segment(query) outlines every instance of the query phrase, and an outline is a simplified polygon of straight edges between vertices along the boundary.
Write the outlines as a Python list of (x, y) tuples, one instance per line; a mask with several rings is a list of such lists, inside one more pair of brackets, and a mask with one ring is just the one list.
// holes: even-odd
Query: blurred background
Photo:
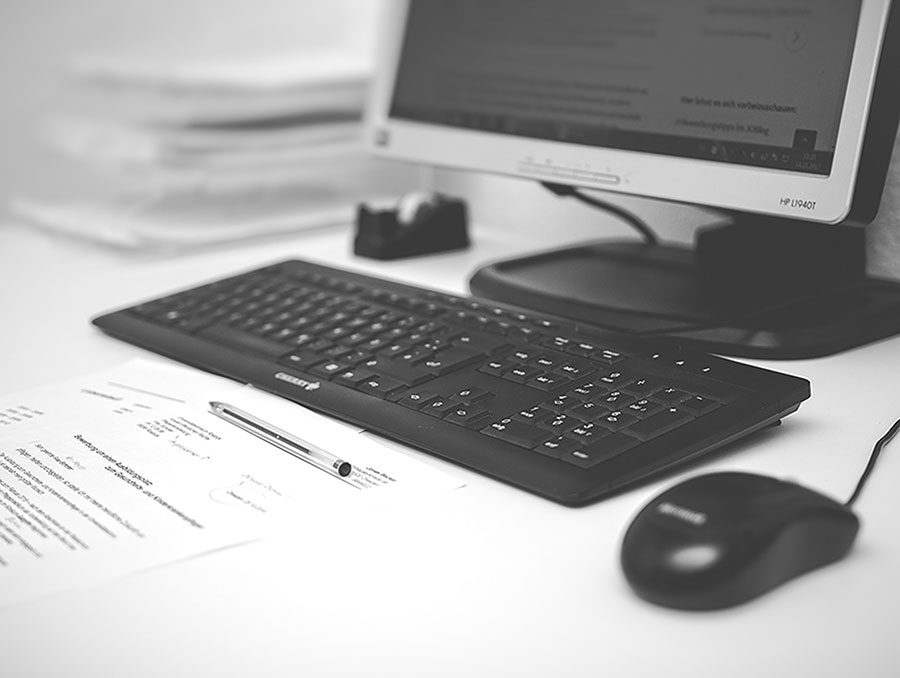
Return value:
[[(22, 197), (64, 206), (67, 200), (102, 201), (113, 192), (147, 189), (147, 174), (121, 172), (115, 167), (99, 172), (79, 158), (53, 147), (53, 123), (62, 116), (104, 117), (115, 97), (86, 82), (84, 64), (151, 67), (167, 73), (191, 63), (260, 63), (269, 60), (300, 63), (306, 54), (341, 53), (357, 63), (373, 63), (378, 20), (384, 0), (97, 0), (1, 0), (0, 15), (0, 215), (7, 216), (9, 203)], [(629, 230), (583, 206), (553, 197), (531, 182), (448, 171), (428, 172), (439, 190), (468, 198), (474, 221), (536, 231), (565, 225), (591, 232), (596, 223), (606, 224), (597, 237), (631, 237)], [(895, 169), (880, 222), (870, 232), (870, 271), (900, 278), (900, 176)], [(696, 227), (715, 219), (709, 213), (682, 206), (661, 206), (650, 201), (628, 198), (615, 199), (650, 220), (663, 239), (689, 242)], [(377, 187), (383, 192), (415, 186), (423, 174), (400, 168), (395, 183)]]
[[(40, 137), (48, 116), (86, 106), (90, 96), (74, 71), (80, 61), (91, 58), (138, 63), (173, 64), (224, 59), (255, 59), (334, 49), (369, 57), (373, 48), (379, 0), (330, 0), (324, 3), (307, 0), (63, 0), (3, 0), (0, 5), (0, 148), (0, 199), (5, 204), (10, 196), (33, 191), (47, 191), (52, 184), (58, 192), (75, 193), (87, 178), (63, 162), (58, 153), (49, 152)], [(49, 182), (47, 174), (63, 176), (66, 181)]]
[[(372, 68), (379, 0), (114, 0), (2, 0), (0, 16), (0, 214), (57, 231), (88, 233), (93, 240), (133, 249), (181, 237), (198, 242), (239, 238), (253, 231), (284, 232), (295, 222), (347, 223), (355, 196), (378, 195), (408, 188), (418, 175), (405, 166), (389, 174), (363, 153), (359, 138), (364, 95)], [(200, 225), (176, 235), (175, 229), (186, 223)], [(231, 230), (214, 230), (221, 221)]]

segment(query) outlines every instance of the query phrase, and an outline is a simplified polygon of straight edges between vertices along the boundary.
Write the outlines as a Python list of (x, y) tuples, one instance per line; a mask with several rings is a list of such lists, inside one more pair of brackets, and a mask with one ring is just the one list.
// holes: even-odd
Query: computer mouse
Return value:
[(628, 583), (639, 596), (658, 605), (685, 610), (709, 610), (729, 607), (751, 600), (801, 574), (843, 558), (850, 551), (859, 528), (859, 519), (849, 507), (810, 488), (769, 476), (738, 472), (719, 472), (692, 477), (662, 492), (639, 511), (626, 531), (621, 546), (621, 566)]

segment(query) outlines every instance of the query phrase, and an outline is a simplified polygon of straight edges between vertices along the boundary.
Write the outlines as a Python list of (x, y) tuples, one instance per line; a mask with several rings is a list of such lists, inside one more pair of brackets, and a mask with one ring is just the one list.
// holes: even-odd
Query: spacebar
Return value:
[(228, 346), (245, 349), (259, 356), (275, 358), (288, 352), (289, 348), (278, 342), (256, 335), (236, 329), (227, 325), (218, 324), (204, 328), (197, 332), (197, 335)]

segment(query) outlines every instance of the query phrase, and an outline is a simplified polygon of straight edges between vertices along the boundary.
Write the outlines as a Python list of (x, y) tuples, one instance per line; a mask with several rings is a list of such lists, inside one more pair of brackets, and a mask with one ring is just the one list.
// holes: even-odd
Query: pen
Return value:
[(348, 476), (352, 470), (352, 465), (316, 446), (265, 422), (252, 415), (225, 403), (211, 400), (210, 405), (212, 413), (271, 444), (291, 454), (320, 468), (342, 477)]

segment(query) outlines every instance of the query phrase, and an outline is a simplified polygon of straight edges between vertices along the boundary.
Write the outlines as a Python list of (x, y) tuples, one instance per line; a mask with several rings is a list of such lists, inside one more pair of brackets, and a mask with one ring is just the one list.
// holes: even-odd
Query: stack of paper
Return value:
[(62, 115), (47, 123), (44, 138), (55, 148), (122, 188), (101, 202), (54, 204), (27, 199), (15, 200), (13, 210), (36, 224), (124, 247), (182, 247), (350, 222), (357, 202), (404, 191), (415, 181), (411, 169), (387, 164), (368, 155), (362, 145), (362, 114), (371, 67), (368, 59), (344, 53), (302, 54), (274, 58), (177, 64), (83, 60), (75, 65), (76, 76), (95, 103), (91, 115)]

